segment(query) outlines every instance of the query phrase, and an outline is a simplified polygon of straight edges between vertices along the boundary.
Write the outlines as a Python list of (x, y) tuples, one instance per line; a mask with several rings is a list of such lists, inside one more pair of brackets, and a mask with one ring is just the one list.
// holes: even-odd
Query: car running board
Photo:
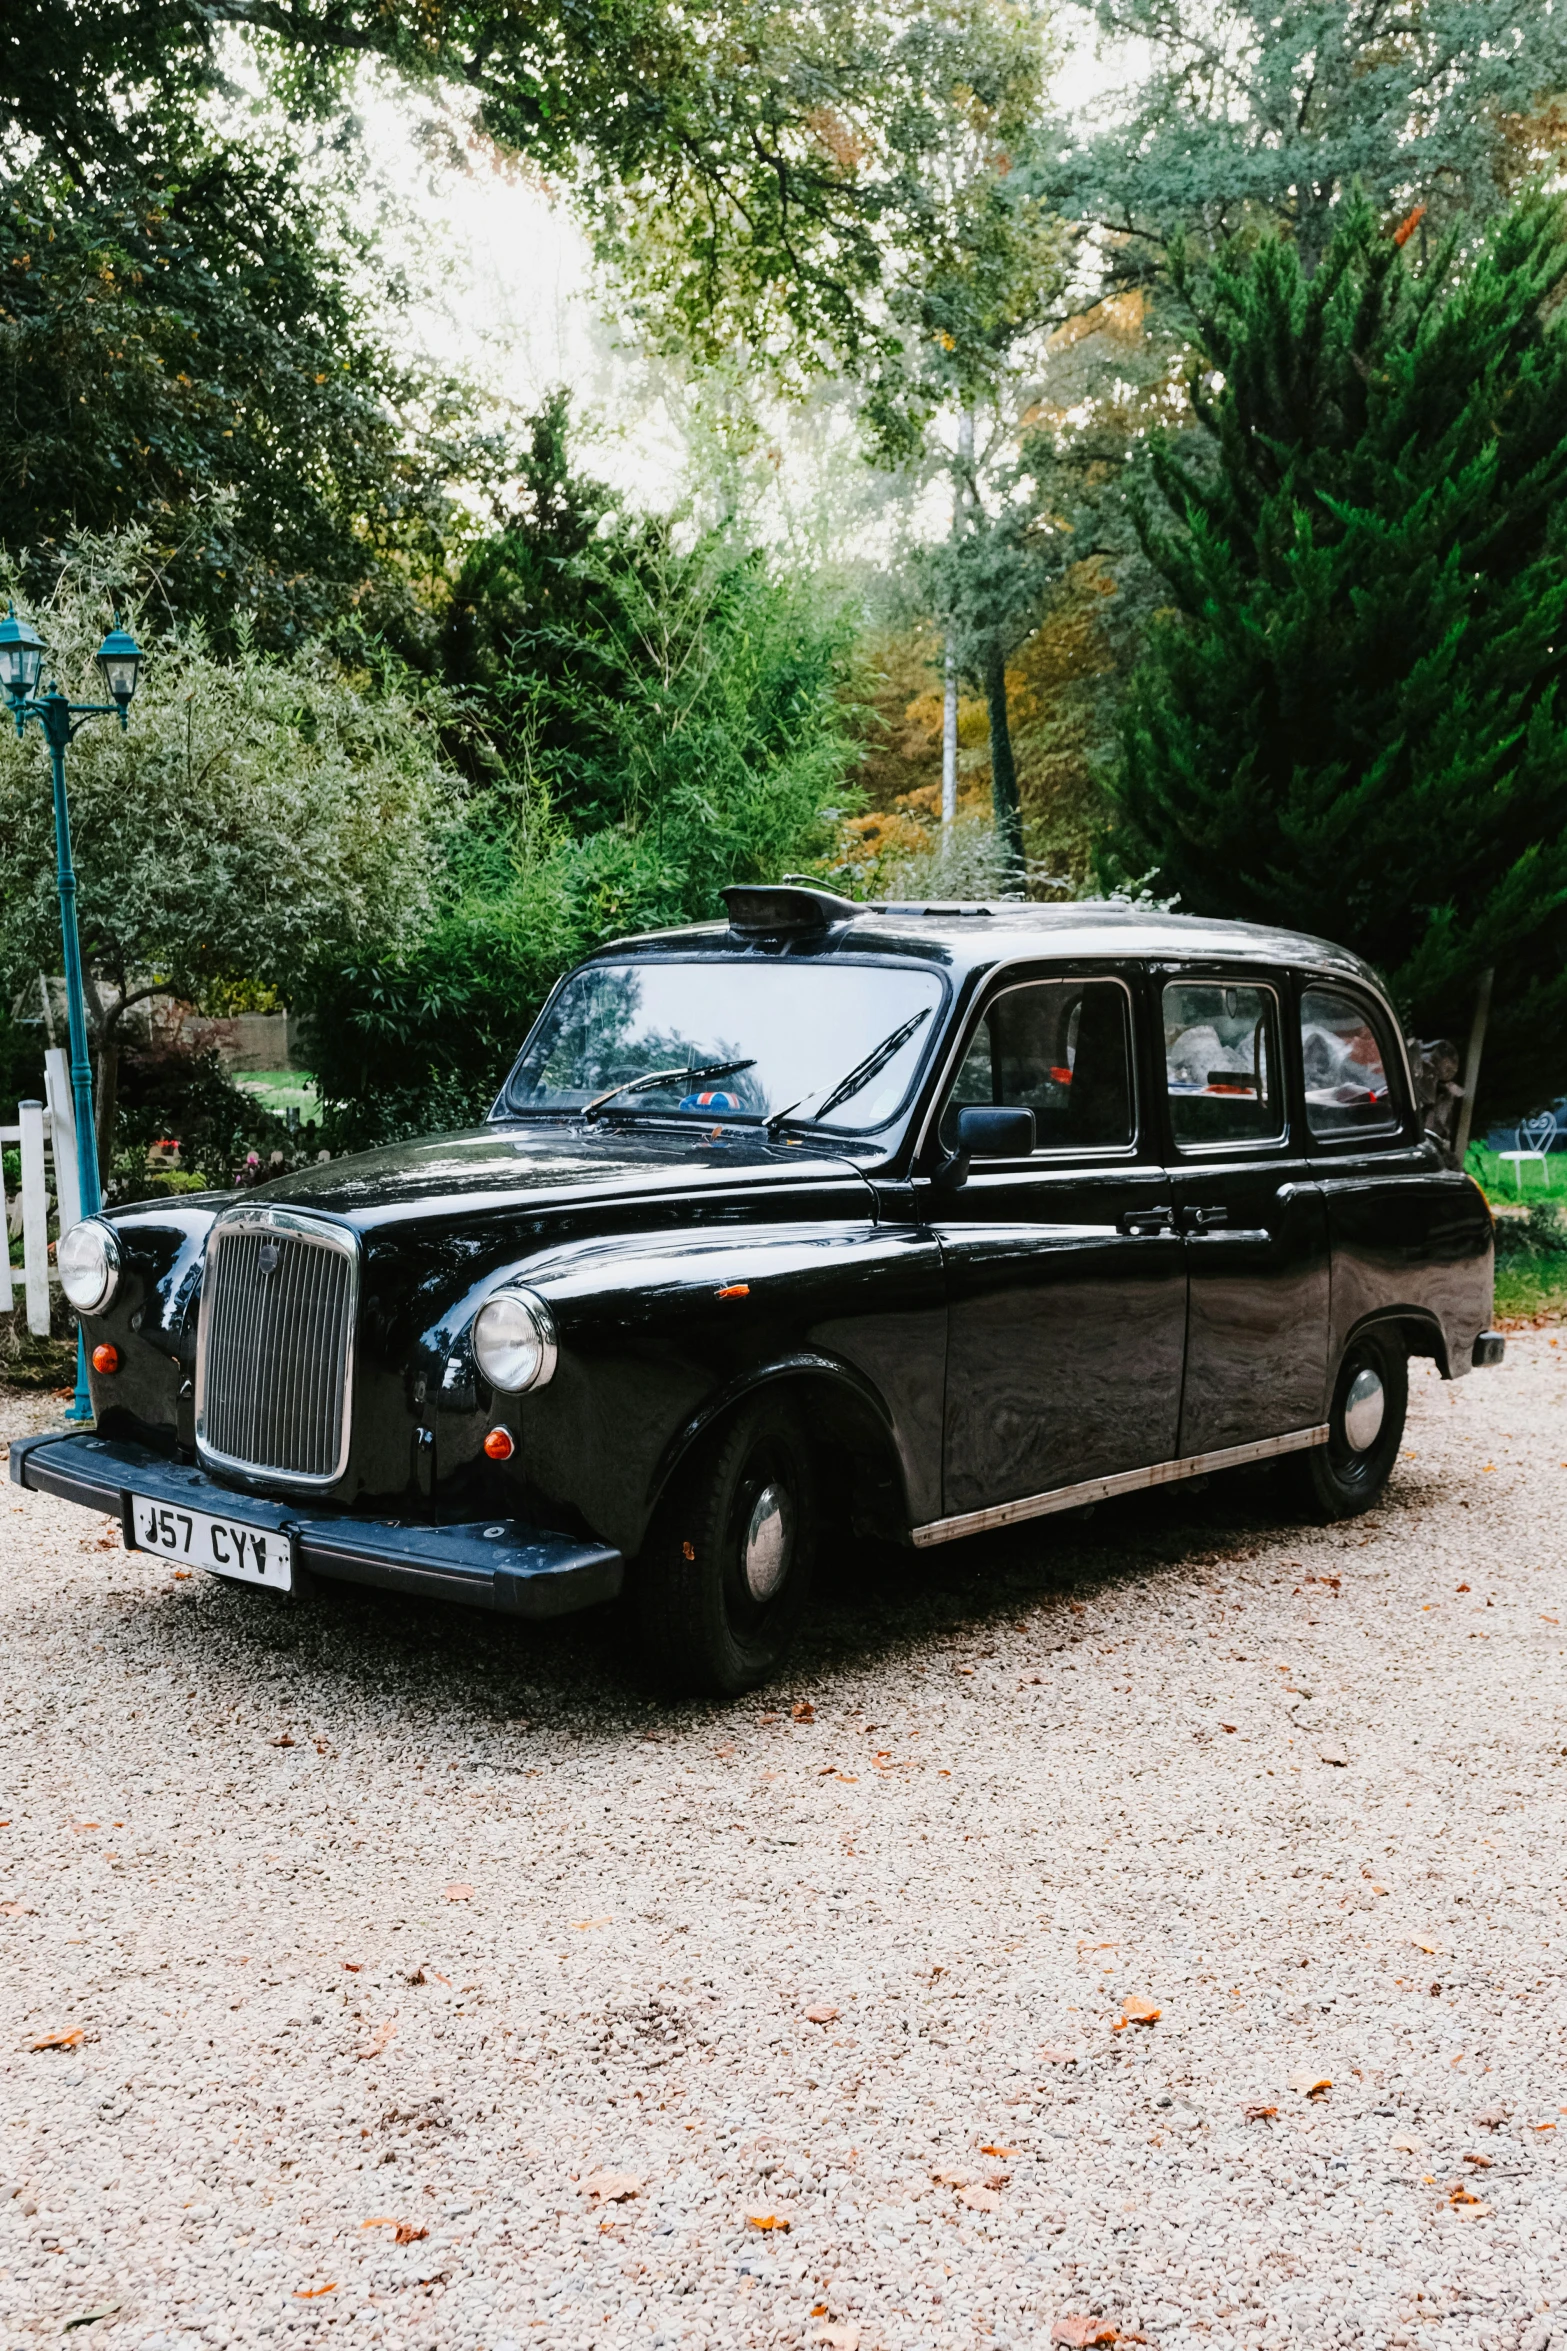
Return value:
[(926, 1547), (1151, 1488), (1320, 1446), (1329, 1441), (1329, 1426), (1322, 1424), (1265, 1439), (1085, 1481), (918, 1526), (911, 1533), (915, 1547)]

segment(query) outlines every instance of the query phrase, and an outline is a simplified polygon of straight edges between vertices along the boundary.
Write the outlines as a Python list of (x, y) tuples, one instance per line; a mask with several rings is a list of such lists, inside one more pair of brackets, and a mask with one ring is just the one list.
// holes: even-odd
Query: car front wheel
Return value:
[(1341, 1360), (1328, 1419), (1328, 1441), (1297, 1458), (1308, 1507), (1320, 1520), (1331, 1521), (1364, 1512), (1380, 1499), (1399, 1452), (1407, 1411), (1407, 1352), (1396, 1332), (1371, 1330), (1352, 1341)]
[(643, 1663), (662, 1687), (674, 1693), (730, 1697), (761, 1683), (778, 1668), (799, 1625), (807, 1599), (817, 1540), (817, 1495), (809, 1442), (799, 1418), (786, 1403), (763, 1398), (740, 1412), (683, 1463), (635, 1572), (633, 1613)]

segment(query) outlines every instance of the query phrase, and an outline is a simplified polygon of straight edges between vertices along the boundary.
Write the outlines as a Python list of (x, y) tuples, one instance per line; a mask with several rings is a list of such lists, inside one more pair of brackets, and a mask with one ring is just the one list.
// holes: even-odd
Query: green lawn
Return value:
[(297, 1108), (301, 1125), (320, 1118), (320, 1103), (315, 1079), (307, 1072), (292, 1070), (235, 1073), (235, 1083), (258, 1097), (270, 1115), (283, 1119), (290, 1108)]
[(1567, 1200), (1567, 1150), (1547, 1153), (1544, 1166), (1532, 1161), (1516, 1167), (1485, 1147), (1475, 1145), (1467, 1153), (1466, 1166), (1495, 1204), (1548, 1197)]

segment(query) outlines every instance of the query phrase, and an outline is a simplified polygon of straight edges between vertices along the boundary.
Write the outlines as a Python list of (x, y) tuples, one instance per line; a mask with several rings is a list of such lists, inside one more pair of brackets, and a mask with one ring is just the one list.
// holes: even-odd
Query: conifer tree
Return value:
[(1481, 1109), (1508, 1116), (1567, 1091), (1567, 713), (1560, 682), (1567, 651), (1567, 327), (1558, 304), (1567, 282), (1567, 214), (1559, 201), (1528, 198), (1467, 255), (1450, 243), (1420, 272), (1364, 205), (1350, 210), (1313, 275), (1282, 237), (1227, 257), (1200, 286), (1177, 260), (1177, 283), (1195, 313), (1192, 397), (1207, 457), (1165, 443), (1151, 457), (1161, 508), (1138, 517), (1145, 548), (1174, 600), (1129, 693), (1107, 864), (1125, 875), (1150, 874), (1189, 911), (1283, 923), (1349, 943), (1383, 972), (1404, 1015), (1424, 1032), (1466, 1033), (1479, 972), (1496, 969)]

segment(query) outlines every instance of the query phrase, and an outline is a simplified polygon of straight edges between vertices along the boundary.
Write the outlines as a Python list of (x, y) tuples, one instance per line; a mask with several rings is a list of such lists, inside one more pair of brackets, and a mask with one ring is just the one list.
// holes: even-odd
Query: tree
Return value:
[(1173, 234), (1214, 246), (1250, 226), (1287, 227), (1310, 268), (1324, 252), (1339, 209), (1353, 190), (1399, 219), (1421, 206), (1427, 228), (1495, 212), (1515, 185), (1559, 154), (1563, 125), (1552, 104), (1567, 83), (1567, 13), (1557, 0), (1290, 0), (1096, 0), (1100, 32), (1147, 62), (1142, 82), (1106, 101), (1101, 125), (1064, 154), (1055, 177), (1060, 202), (1098, 221), (1120, 241), (1114, 271), (1146, 278)]
[[(118, 1057), (127, 1011), (156, 991), (196, 1000), (222, 982), (257, 983), (288, 995), (308, 963), (418, 923), (432, 908), (431, 868), (451, 806), (428, 714), (392, 685), (353, 684), (309, 649), (278, 662), (244, 648), (230, 661), (217, 660), (197, 637), (158, 632), (154, 617), (133, 603), (127, 613), (149, 650), (128, 733), (102, 722), (84, 731), (70, 752), (68, 777), (79, 890), (79, 921), (98, 1071), (99, 1147), (105, 1169), (112, 1158)], [(34, 732), (24, 742), (0, 737), (0, 971), (11, 993), (59, 967), (60, 945), (47, 765)], [(92, 550), (65, 574), (50, 610), (37, 616), (62, 684), (94, 699), (91, 654), (105, 623), (104, 574), (120, 586), (145, 553), (134, 545)]]
[(1193, 403), (1210, 455), (1200, 466), (1166, 443), (1151, 460), (1166, 519), (1143, 513), (1144, 547), (1171, 592), (1178, 617), (1159, 627), (1128, 698), (1110, 858), (1124, 876), (1151, 874), (1189, 910), (1281, 922), (1346, 941), (1383, 970), (1403, 1011), (1423, 1028), (1465, 1033), (1479, 971), (1496, 968), (1484, 1091), (1497, 1112), (1527, 1107), (1567, 1089), (1567, 711), (1561, 704), (1567, 557), (1560, 517), (1567, 488), (1567, 212), (1537, 196), (1505, 215), (1471, 256), (1452, 242), (1422, 271), (1363, 205), (1340, 225), (1313, 277), (1285, 238), (1230, 254), (1207, 280), (1177, 259), (1176, 286), (1193, 304)]
[(714, 0), (680, 11), (651, 0), (560, 0), (536, 8), (483, 0), (433, 10), (414, 0), (70, 0), (11, 0), (0, 58), (0, 146), (35, 141), (45, 164), (84, 185), (143, 178), (158, 159), (166, 110), (187, 117), (222, 80), (222, 41), (240, 30), (281, 93), (296, 107), (335, 105), (346, 67), (380, 57), (413, 84), (471, 94), (481, 132), (571, 189), (605, 259), (621, 270), (645, 328), (702, 354), (747, 349), (754, 361), (797, 382), (833, 363), (863, 374), (898, 347), (883, 297), (891, 251), (916, 252), (938, 222), (924, 161), (945, 120), (985, 78), (987, 30), (1008, 18), (1008, 0), (928, 0), (892, 14), (865, 0)]
[(301, 644), (349, 612), (406, 638), (417, 635), (416, 595), (441, 568), (452, 521), (449, 476), (485, 474), (486, 454), (471, 427), (450, 429), (450, 391), (390, 357), (363, 282), (374, 253), (326, 221), (330, 190), (312, 186), (285, 141), (212, 139), (195, 123), (170, 119), (162, 161), (77, 181), (41, 162), (12, 176), (0, 196), (0, 545), (24, 565), (29, 593), (43, 594), (72, 535), (143, 528), (165, 611), (203, 620), (215, 641), (231, 643), (242, 615), (262, 644)]
[(568, 561), (560, 596), (509, 632), (491, 703), (495, 736), (509, 760), (467, 804), (462, 831), (451, 840), (437, 917), (413, 938), (386, 930), (366, 953), (321, 959), (305, 986), (322, 1095), (339, 1107), (339, 1134), (353, 1142), (481, 1115), (555, 977), (581, 955), (617, 935), (719, 915), (719, 886), (733, 879), (771, 879), (828, 848), (836, 816), (855, 801), (844, 780), (857, 721), (847, 668), (853, 614), (816, 579), (763, 552), (733, 527), (686, 537), (678, 517), (624, 518)]

